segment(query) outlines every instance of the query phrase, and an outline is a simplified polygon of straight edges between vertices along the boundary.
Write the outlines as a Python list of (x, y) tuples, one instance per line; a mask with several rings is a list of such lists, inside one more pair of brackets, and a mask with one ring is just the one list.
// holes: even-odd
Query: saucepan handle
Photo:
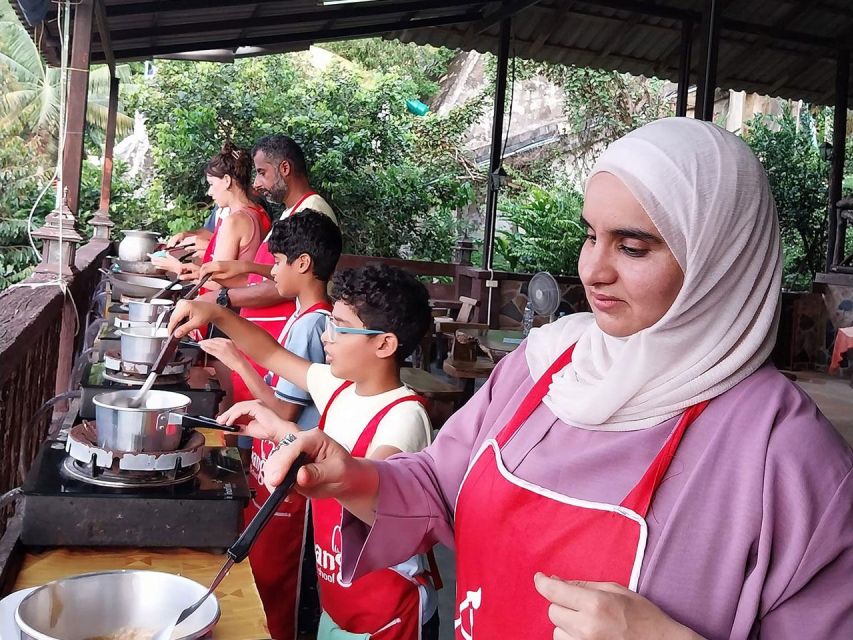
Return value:
[(215, 429), (233, 433), (240, 432), (240, 425), (224, 425), (219, 423), (214, 419), (209, 417), (184, 415), (182, 418), (182, 424), (184, 428), (204, 428)]

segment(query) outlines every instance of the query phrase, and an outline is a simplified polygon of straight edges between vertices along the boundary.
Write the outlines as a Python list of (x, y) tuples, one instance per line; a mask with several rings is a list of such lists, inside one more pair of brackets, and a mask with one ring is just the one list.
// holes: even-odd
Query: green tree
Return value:
[(579, 254), (586, 235), (586, 229), (579, 223), (583, 202), (583, 195), (570, 186), (558, 182), (545, 188), (514, 176), (513, 185), (516, 192), (501, 203), (501, 211), (505, 220), (512, 224), (512, 230), (498, 232), (496, 239), (496, 252), (510, 270), (531, 273), (538, 271), (547, 271), (553, 274), (576, 275)]
[(744, 139), (751, 147), (766, 170), (778, 213), (785, 256), (783, 283), (788, 288), (807, 289), (813, 280), (814, 274), (823, 268), (826, 239), (826, 211), (828, 194), (827, 165), (821, 158), (814, 134), (814, 122), (807, 110), (802, 110), (800, 122), (787, 107), (780, 116), (760, 115), (747, 124)]
[[(187, 211), (197, 206), (199, 222), (208, 206), (200, 169), (226, 138), (248, 148), (261, 136), (274, 133), (289, 134), (303, 146), (310, 165), (313, 184), (339, 212), (348, 252), (393, 257), (424, 246), (416, 239), (435, 208), (444, 225), (451, 208), (465, 204), (473, 192), (469, 183), (476, 178), (459, 147), (461, 132), (479, 113), (479, 105), (468, 105), (444, 117), (430, 114), (421, 119), (407, 112), (404, 101), (417, 90), (413, 79), (395, 72), (373, 73), (353, 68), (351, 64), (333, 64), (321, 72), (308, 65), (305, 56), (279, 55), (237, 61), (231, 65), (169, 61), (158, 63), (156, 77), (142, 85), (130, 100), (146, 115), (154, 158), (154, 182), (159, 184), (165, 198), (160, 209), (173, 205)], [(449, 257), (455, 237), (448, 237), (430, 257)]]
[[(7, 0), (0, 0), (0, 70), (0, 80), (3, 84), (3, 94), (0, 98), (0, 126), (20, 130), (25, 137), (37, 136), (43, 144), (53, 149), (57, 137), (60, 118), (60, 69), (46, 65), (33, 41), (14, 13)], [(88, 125), (101, 129), (105, 129), (107, 117), (110, 77), (109, 69), (105, 66), (96, 66), (91, 71), (89, 78), (89, 99), (86, 116)], [(132, 129), (132, 119), (120, 112), (117, 117), (117, 133), (119, 137)], [(130, 66), (120, 64), (116, 69), (116, 75), (123, 81), (130, 79)]]

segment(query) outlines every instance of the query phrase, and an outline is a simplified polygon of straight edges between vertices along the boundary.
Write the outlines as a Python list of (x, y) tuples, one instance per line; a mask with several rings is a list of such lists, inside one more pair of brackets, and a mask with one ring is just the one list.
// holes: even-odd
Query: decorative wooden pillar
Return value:
[(79, 198), (84, 146), (90, 60), (90, 50), (92, 35), (94, 0), (79, 0), (75, 7), (72, 45), (68, 84), (68, 97), (66, 105), (66, 133), (62, 163), (63, 186), (68, 188), (68, 206), (71, 211), (79, 212)]
[(119, 80), (115, 77), (111, 78), (105, 142), (104, 149), (99, 207), (89, 220), (94, 229), (93, 239), (109, 241), (110, 237), (110, 230), (114, 225), (110, 218), (109, 210), (113, 167), (113, 154), (117, 114), (119, 87)]

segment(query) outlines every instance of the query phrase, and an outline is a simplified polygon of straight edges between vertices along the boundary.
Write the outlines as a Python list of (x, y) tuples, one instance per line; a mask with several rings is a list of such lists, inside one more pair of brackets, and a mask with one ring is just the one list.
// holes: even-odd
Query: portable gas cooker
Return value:
[(113, 452), (98, 447), (95, 423), (85, 422), (73, 427), (65, 439), (44, 442), (23, 485), (23, 517), (21, 541), (30, 546), (118, 546), (227, 548), (241, 532), (242, 511), (251, 496), (237, 449), (205, 446), (204, 438), (198, 431), (189, 431), (177, 451), (144, 453)]
[[(95, 407), (92, 399), (100, 393), (142, 386), (150, 370), (150, 365), (123, 361), (121, 357), (119, 328), (114, 324), (106, 324), (96, 342), (95, 355), (101, 361), (85, 365), (81, 379), (80, 418), (91, 420), (95, 418)], [(192, 399), (188, 410), (191, 414), (209, 417), (215, 417), (224, 393), (215, 377), (201, 367), (193, 366), (202, 353), (197, 344), (182, 340), (174, 359), (166, 368), (163, 375), (159, 375), (153, 389), (179, 392)]]

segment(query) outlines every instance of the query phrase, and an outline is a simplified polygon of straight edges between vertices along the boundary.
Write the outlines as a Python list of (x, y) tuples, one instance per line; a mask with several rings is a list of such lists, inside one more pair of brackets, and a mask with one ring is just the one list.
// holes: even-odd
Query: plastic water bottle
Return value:
[(522, 322), (522, 332), (525, 339), (529, 334), (533, 326), (534, 316), (534, 312), (533, 307), (531, 302), (528, 302), (525, 306), (523, 313)]

